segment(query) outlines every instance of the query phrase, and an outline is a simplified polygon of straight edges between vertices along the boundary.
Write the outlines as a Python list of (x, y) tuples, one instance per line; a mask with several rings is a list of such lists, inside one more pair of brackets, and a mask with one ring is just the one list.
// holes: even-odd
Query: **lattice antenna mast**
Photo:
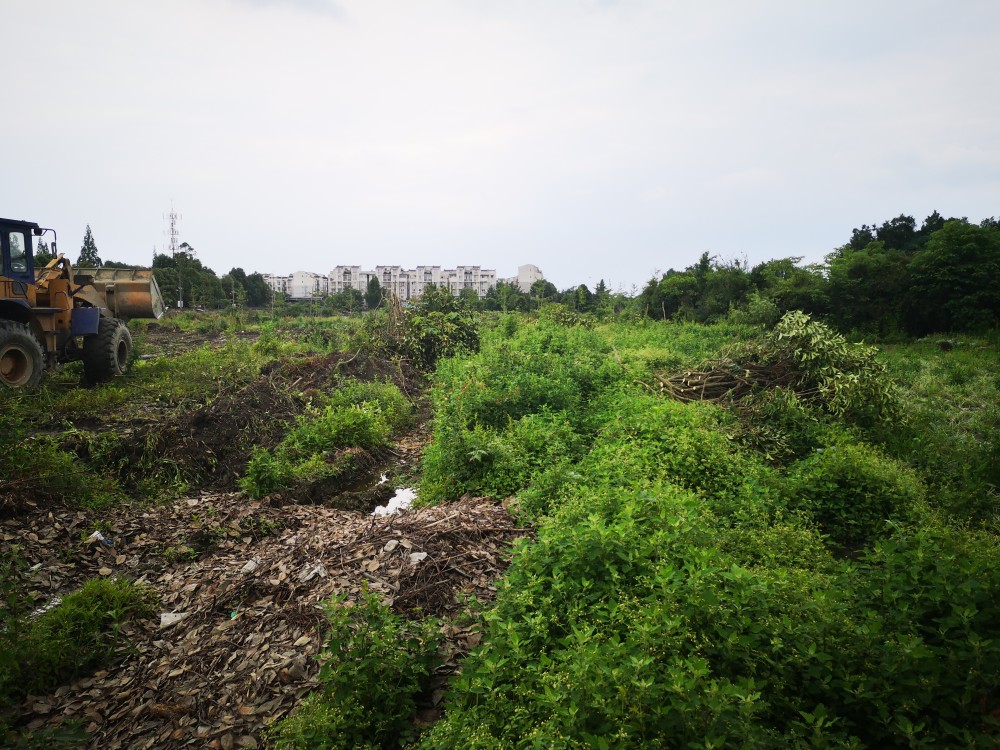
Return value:
[[(180, 251), (178, 242), (179, 236), (178, 221), (183, 217), (174, 210), (173, 205), (171, 201), (171, 210), (164, 218), (169, 220), (169, 228), (167, 232), (170, 255), (174, 259), (177, 272), (177, 308), (184, 308), (183, 293), (183, 272), (182, 265), (177, 255)], [(193, 254), (193, 249), (188, 252)]]
[(169, 220), (169, 228), (167, 232), (168, 240), (168, 245), (171, 257), (175, 257), (179, 249), (178, 241), (179, 237), (178, 222), (183, 216), (177, 213), (171, 204), (171, 211), (163, 217)]

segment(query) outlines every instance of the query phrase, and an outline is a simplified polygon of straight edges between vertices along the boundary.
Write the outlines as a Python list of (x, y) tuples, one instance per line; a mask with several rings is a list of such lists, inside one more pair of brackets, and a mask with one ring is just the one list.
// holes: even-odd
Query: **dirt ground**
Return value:
[[(518, 526), (502, 505), (468, 497), (452, 505), (373, 516), (370, 510), (393, 494), (397, 477), (412, 477), (429, 434), (424, 412), (411, 432), (365, 460), (344, 487), (324, 488), (326, 494), (286, 492), (255, 501), (234, 490), (254, 448), (276, 446), (314, 392), (332, 389), (347, 379), (390, 380), (419, 402), (423, 376), (401, 364), (360, 355), (338, 354), (270, 363), (252, 383), (195, 409), (133, 422), (120, 455), (108, 457), (109, 470), (138, 473), (165, 466), (184, 472), (192, 495), (166, 504), (137, 503), (103, 511), (78, 510), (18, 487), (19, 507), (0, 516), (0, 542), (18, 546), (30, 569), (24, 582), (39, 606), (51, 605), (94, 577), (122, 577), (153, 586), (161, 601), (158, 617), (125, 626), (126, 643), (111, 666), (46, 695), (30, 696), (20, 708), (20, 722), (31, 730), (75, 720), (87, 728), (93, 748), (263, 747), (265, 728), (291, 711), (316, 686), (328, 601), (341, 593), (354, 602), (363, 591), (376, 592), (400, 614), (442, 617), (443, 664), (422, 700), (418, 723), (432, 722), (439, 714), (445, 683), (480, 637), (474, 618), (460, 617), (467, 595), (488, 603), (508, 562), (510, 544), (531, 532)], [(142, 350), (156, 356), (218, 340), (218, 334), (181, 334), (149, 325)], [(85, 459), (86, 444), (76, 448)]]
[(259, 333), (252, 331), (241, 331), (225, 334), (214, 331), (182, 331), (166, 322), (150, 322), (142, 327), (134, 338), (139, 348), (139, 355), (144, 359), (151, 359), (161, 356), (168, 356), (195, 349), (208, 344), (219, 347), (223, 346), (230, 337), (234, 336), (242, 340), (253, 342), (259, 337)]
[[(131, 624), (124, 631), (129, 642), (111, 667), (43, 696), (32, 696), (22, 705), (22, 719), (33, 729), (74, 720), (83, 722), (95, 748), (261, 747), (264, 727), (287, 714), (315, 686), (325, 620), (322, 606), (338, 593), (354, 601), (363, 590), (377, 592), (399, 612), (449, 617), (461, 611), (460, 597), (470, 595), (487, 602), (494, 596), (496, 580), (507, 566), (509, 544), (527, 534), (500, 505), (472, 497), (451, 505), (380, 516), (316, 506), (251, 501), (236, 493), (205, 494), (156, 508), (124, 508), (102, 513), (43, 507), (0, 523), (0, 536), (5, 544), (18, 543), (31, 568), (28, 584), (42, 603), (76, 590), (88, 577), (122, 576), (152, 585), (160, 596), (160, 618)], [(444, 661), (431, 692), (422, 698), (421, 722), (437, 717), (445, 682), (480, 636), (476, 625), (444, 624)]]

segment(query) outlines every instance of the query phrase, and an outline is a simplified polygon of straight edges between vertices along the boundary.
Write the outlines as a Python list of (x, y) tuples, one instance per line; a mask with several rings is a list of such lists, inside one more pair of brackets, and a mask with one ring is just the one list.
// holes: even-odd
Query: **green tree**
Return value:
[(902, 250), (887, 248), (881, 240), (870, 243), (865, 249), (857, 250), (848, 246), (831, 255), (828, 264), (828, 285), (831, 319), (838, 328), (844, 331), (855, 331), (866, 334), (889, 335), (902, 331), (905, 296), (910, 285), (909, 263), (911, 258)]
[(824, 267), (816, 263), (799, 267), (802, 257), (791, 257), (764, 262), (754, 267), (749, 274), (752, 287), (764, 297), (775, 303), (782, 314), (794, 310), (801, 310), (811, 315), (818, 316), (826, 315), (829, 309), (829, 294)]
[(361, 310), (364, 304), (364, 295), (356, 289), (352, 288), (348, 288), (328, 296), (327, 302), (332, 309), (349, 315)]
[(76, 265), (84, 267), (97, 267), (101, 266), (101, 260), (89, 224), (87, 224), (85, 233), (79, 257)]
[(470, 310), (483, 310), (483, 304), (479, 296), (475, 290), (470, 288), (464, 288), (459, 291), (458, 299), (464, 307)]
[(40, 240), (37, 245), (34, 254), (34, 265), (35, 269), (43, 267), (55, 257), (51, 252), (48, 244)]
[(508, 312), (527, 309), (527, 298), (516, 283), (512, 283), (500, 280), (488, 291), (483, 300), (484, 309), (488, 310)]
[(248, 306), (253, 307), (262, 307), (268, 305), (271, 299), (271, 291), (266, 282), (262, 274), (255, 272), (246, 276), (245, 285)]
[(366, 307), (370, 310), (374, 310), (382, 303), (383, 297), (383, 292), (380, 284), (378, 280), (375, 276), (371, 276), (368, 281), (365, 296)]
[(711, 268), (700, 283), (695, 318), (701, 322), (715, 322), (725, 317), (731, 308), (742, 306), (746, 301), (750, 288), (749, 276), (739, 259), (725, 263), (713, 262)]
[(915, 256), (909, 266), (912, 279), (908, 302), (912, 332), (918, 334), (946, 331), (978, 331), (997, 326), (1000, 322), (1000, 232), (963, 221), (951, 220), (931, 236), (925, 249)]
[(537, 306), (540, 306), (543, 302), (556, 300), (559, 294), (557, 289), (553, 283), (544, 279), (537, 279), (531, 286), (529, 294), (531, 299), (537, 300)]

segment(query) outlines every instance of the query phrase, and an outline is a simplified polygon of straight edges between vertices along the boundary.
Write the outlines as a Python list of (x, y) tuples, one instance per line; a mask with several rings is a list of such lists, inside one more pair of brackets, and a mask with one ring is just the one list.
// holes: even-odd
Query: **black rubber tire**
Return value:
[(127, 370), (132, 349), (132, 341), (130, 333), (125, 323), (119, 319), (101, 317), (97, 334), (84, 337), (82, 359), (86, 378), (92, 382), (103, 382), (122, 374)]
[(38, 385), (44, 372), (44, 360), (41, 346), (28, 327), (20, 323), (0, 319), (0, 386), (10, 388), (33, 387)]

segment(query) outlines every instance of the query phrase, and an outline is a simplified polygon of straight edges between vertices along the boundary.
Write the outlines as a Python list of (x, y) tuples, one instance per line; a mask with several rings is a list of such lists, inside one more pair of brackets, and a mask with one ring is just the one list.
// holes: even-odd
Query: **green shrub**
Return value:
[(728, 322), (736, 325), (759, 326), (769, 328), (775, 325), (781, 317), (781, 311), (772, 299), (761, 295), (759, 291), (753, 291), (749, 296), (745, 305), (741, 307), (731, 307), (727, 318)]
[(423, 689), (437, 661), (438, 631), (434, 621), (408, 622), (396, 615), (374, 594), (369, 594), (351, 607), (343, 598), (335, 598), (326, 611), (332, 626), (321, 658), (323, 662), (319, 677), (320, 687), (293, 715), (277, 723), (269, 733), (276, 750), (310, 750), (314, 748), (396, 748), (416, 735), (411, 721), (416, 709), (415, 698)]
[(468, 491), (495, 497), (508, 497), (529, 486), (534, 479), (555, 465), (564, 465), (582, 456), (585, 441), (575, 430), (564, 412), (553, 413), (544, 408), (540, 413), (526, 415), (502, 431), (478, 426), (472, 429), (442, 423), (436, 433), (436, 440), (425, 450), (420, 496), (424, 503), (458, 497)]
[(792, 363), (799, 371), (795, 391), (809, 393), (826, 411), (848, 423), (867, 428), (898, 424), (902, 415), (897, 390), (884, 365), (878, 360), (876, 347), (849, 343), (844, 337), (799, 310), (785, 314), (772, 331), (766, 334), (756, 355), (765, 362), (780, 366), (784, 363)]
[(921, 748), (960, 747), (995, 747), (1000, 729), (1000, 606), (1000, 539), (996, 534), (949, 527), (936, 520), (924, 518), (920, 526), (901, 526), (890, 536), (879, 541), (864, 560), (855, 582), (859, 599), (858, 638), (871, 642), (865, 671), (854, 665), (854, 688), (844, 699), (844, 715), (850, 717), (857, 733), (868, 747), (907, 746)]
[(789, 505), (807, 512), (831, 541), (843, 548), (852, 548), (866, 544), (889, 531), (888, 521), (911, 518), (917, 504), (924, 496), (923, 486), (915, 474), (895, 460), (882, 456), (878, 451), (863, 444), (842, 444), (819, 450), (813, 455), (793, 465), (789, 472), (787, 492)]
[(624, 393), (609, 399), (602, 408), (606, 419), (591, 451), (578, 467), (590, 486), (611, 490), (639, 488), (664, 481), (698, 492), (717, 512), (728, 513), (742, 495), (748, 478), (764, 469), (750, 456), (741, 454), (722, 429), (728, 418), (722, 410), (707, 404), (684, 404), (641, 393)]
[(87, 581), (81, 590), (65, 597), (61, 603), (38, 616), (29, 623), (20, 618), (6, 619), (0, 638), (0, 661), (6, 668), (0, 672), (0, 700), (6, 706), (30, 693), (43, 694), (99, 665), (107, 663), (122, 645), (118, 628), (128, 620), (153, 615), (157, 597), (152, 589), (123, 580), (102, 578)]
[(296, 424), (273, 451), (259, 449), (254, 451), (239, 485), (253, 497), (260, 498), (270, 493), (300, 485), (310, 485), (343, 476), (354, 467), (354, 459), (350, 449), (372, 450), (385, 446), (392, 432), (408, 422), (413, 408), (397, 387), (390, 383), (354, 383), (348, 383), (325, 399), (325, 406), (312, 408), (299, 416)]
[(295, 475), (294, 466), (284, 457), (279, 458), (268, 450), (255, 451), (248, 464), (246, 473), (240, 480), (241, 485), (253, 498), (260, 498), (266, 495), (288, 487), (293, 484)]
[(943, 508), (959, 519), (1000, 529), (1000, 517), (997, 512), (1000, 483), (1000, 381), (996, 348), (971, 340), (950, 351), (943, 351), (932, 341), (888, 348), (887, 357), (893, 376), (902, 384), (907, 420), (902, 429), (891, 430), (880, 436), (885, 449), (892, 455), (913, 465), (933, 490), (931, 498), (935, 506)]
[(567, 504), (540, 530), (536, 542), (520, 547), (487, 624), (485, 644), (468, 659), (453, 689), (451, 710), (424, 741), (424, 747), (591, 746), (602, 742), (619, 747), (784, 746), (803, 710), (814, 711), (835, 678), (831, 654), (851, 651), (848, 606), (832, 585), (832, 578), (814, 570), (782, 567), (743, 569), (714, 548), (717, 521), (695, 494), (662, 483), (639, 493), (586, 494)]
[(369, 402), (360, 405), (343, 407), (332, 405), (320, 410), (306, 413), (284, 439), (279, 449), (281, 453), (292, 459), (304, 459), (314, 454), (347, 447), (372, 448), (384, 444), (389, 434), (389, 427), (383, 418), (377, 402)]

